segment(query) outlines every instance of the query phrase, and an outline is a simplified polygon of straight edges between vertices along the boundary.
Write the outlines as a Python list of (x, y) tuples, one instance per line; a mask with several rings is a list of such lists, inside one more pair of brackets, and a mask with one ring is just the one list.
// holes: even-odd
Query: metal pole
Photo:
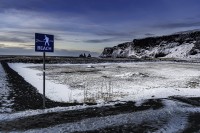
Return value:
[(45, 108), (45, 52), (43, 52), (43, 108)]

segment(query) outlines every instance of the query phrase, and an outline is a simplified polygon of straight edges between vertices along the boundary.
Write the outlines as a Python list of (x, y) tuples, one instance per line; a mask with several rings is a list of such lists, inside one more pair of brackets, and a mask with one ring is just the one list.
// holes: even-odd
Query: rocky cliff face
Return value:
[(150, 37), (142, 39), (135, 39), (131, 42), (129, 42), (123, 43), (113, 47), (106, 47), (100, 56), (101, 57), (107, 58), (105, 57), (122, 58), (130, 57), (137, 58), (156, 58), (160, 57), (165, 58), (199, 58), (200, 56), (200, 31), (190, 31), (192, 32), (187, 32), (170, 35), (166, 36), (154, 37)]

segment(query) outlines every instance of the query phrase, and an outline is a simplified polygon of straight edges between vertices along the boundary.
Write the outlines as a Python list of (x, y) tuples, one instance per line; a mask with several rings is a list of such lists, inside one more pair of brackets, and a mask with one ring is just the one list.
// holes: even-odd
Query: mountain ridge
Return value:
[(116, 45), (118, 46), (110, 47), (106, 47), (100, 56), (100, 57), (105, 58), (111, 57), (114, 58), (165, 58), (199, 58), (200, 56), (200, 30), (190, 30), (192, 31), (187, 31), (176, 33), (169, 35), (160, 36), (152, 37), (148, 37), (139, 39), (135, 39), (131, 42), (127, 42)]

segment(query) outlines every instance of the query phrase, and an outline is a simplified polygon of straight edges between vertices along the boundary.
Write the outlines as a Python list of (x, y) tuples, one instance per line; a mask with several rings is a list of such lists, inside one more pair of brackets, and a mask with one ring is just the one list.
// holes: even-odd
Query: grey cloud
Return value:
[(110, 39), (94, 40), (90, 40), (89, 43), (94, 43), (109, 42), (117, 42), (126, 41), (130, 41), (134, 38), (136, 38), (138, 34), (142, 34), (136, 31), (135, 32), (129, 31), (125, 32), (127, 31), (117, 32), (119, 31), (100, 31), (102, 32), (97, 32), (94, 34), (99, 36), (106, 37), (110, 37)]
[(17, 47), (5, 47), (0, 49), (0, 54), (3, 55), (38, 55), (38, 53), (34, 53), (34, 51), (30, 49), (28, 49)]
[(22, 43), (29, 42), (27, 40), (16, 37), (0, 36), (0, 41), (3, 42), (15, 42)]
[(99, 39), (87, 40), (83, 42), (90, 43), (99, 43), (110, 42), (115, 41), (111, 38), (107, 38), (109, 39)]
[(0, 8), (3, 9), (14, 9), (29, 10), (33, 10), (38, 8), (42, 6), (44, 6), (45, 2), (44, 2), (40, 0), (27, 0), (29, 1), (25, 0), (21, 0), (20, 2), (15, 0), (1, 0)]
[[(30, 42), (34, 40), (35, 38), (35, 32), (30, 31), (24, 32), (26, 31), (20, 31), (20, 29), (18, 30), (14, 29), (14, 30), (7, 31), (3, 31), (4, 34), (2, 35), (0, 35), (0, 39), (1, 39), (0, 41), (9, 42), (16, 42), (21, 43)], [(3, 39), (1, 38), (5, 38)]]
[(4, 31), (5, 34), (10, 35), (19, 35), (27, 37), (31, 39), (34, 35), (34, 33), (22, 31), (18, 30), (19, 31), (13, 30), (11, 31)]
[(154, 36), (155, 34), (150, 33), (146, 33), (145, 36)]
[(60, 41), (64, 40), (64, 39), (57, 35), (55, 35), (54, 38), (54, 40), (59, 40)]
[(100, 32), (97, 32), (96, 35), (103, 36), (109, 36), (116, 37), (120, 37), (133, 36), (134, 34), (134, 32), (123, 32), (109, 31), (104, 31)]
[[(22, 48), (16, 47), (2, 47), (4, 48), (0, 48), (0, 55), (42, 55), (42, 53), (40, 52), (35, 52), (35, 50), (33, 49)], [(47, 53), (48, 56), (72, 56), (77, 57), (81, 54), (83, 53), (88, 54), (90, 53), (93, 57), (97, 57), (101, 54), (100, 53), (88, 51), (77, 50), (73, 50), (59, 49), (55, 49), (53, 53)]]
[(0, 44), (0, 48), (4, 48), (5, 46), (5, 44)]
[[(30, 40), (34, 40), (35, 38), (35, 32), (30, 32), (16, 31), (5, 31), (6, 34), (9, 35), (15, 36), (16, 35), (25, 37), (27, 41)], [(54, 38), (56, 40), (63, 40), (59, 35), (55, 35)]]
[[(0, 42), (8, 42), (21, 43), (20, 46), (21, 45), (30, 47), (31, 46), (26, 44), (22, 44), (22, 43), (33, 42), (34, 42), (35, 37), (35, 33), (33, 32), (29, 32), (13, 31), (8, 31), (4, 32), (4, 35), (0, 35)], [(60, 35), (56, 35), (54, 36), (55, 38), (53, 39), (60, 41), (64, 40)]]
[(69, 39), (64, 40), (67, 42), (71, 42), (76, 43), (84, 42), (84, 41), (76, 39), (75, 40), (71, 39), (72, 40)]
[(166, 29), (171, 28), (169, 29), (176, 28), (185, 28), (189, 27), (187, 28), (191, 27), (200, 26), (200, 22), (178, 22), (176, 23), (170, 23), (164, 24), (156, 25), (153, 27), (160, 28), (164, 28)]
[[(44, 0), (20, 0), (20, 2), (15, 0), (1, 0), (0, 3), (0, 12), (5, 12), (8, 10), (19, 10), (25, 12), (23, 13), (30, 12), (36, 12), (40, 14), (45, 14), (52, 17), (52, 16), (55, 17), (59, 18), (64, 16), (67, 17), (70, 15), (77, 15), (77, 11), (79, 14), (79, 10), (86, 10), (88, 9), (84, 7), (89, 5), (88, 4), (88, 3), (79, 2), (72, 0), (51, 0), (46, 1)], [(85, 6), (83, 5), (84, 3), (85, 5)]]
[(19, 44), (19, 45), (24, 47), (25, 48), (34, 48), (35, 46), (36, 45), (24, 44)]

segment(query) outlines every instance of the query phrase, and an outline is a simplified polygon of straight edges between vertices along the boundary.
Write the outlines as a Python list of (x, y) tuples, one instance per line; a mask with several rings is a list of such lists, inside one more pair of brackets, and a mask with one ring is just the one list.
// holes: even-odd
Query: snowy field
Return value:
[[(164, 62), (136, 62), (134, 63), (115, 63), (93, 64), (48, 64), (46, 67), (46, 96), (52, 100), (66, 102), (98, 102), (98, 105), (86, 105), (86, 104), (74, 106), (49, 108), (47, 109), (25, 110), (17, 112), (12, 110), (12, 106), (16, 97), (12, 97), (11, 93), (18, 93), (11, 89), (12, 85), (10, 84), (5, 72), (0, 65), (1, 78), (0, 79), (1, 97), (0, 101), (1, 105), (0, 112), (0, 131), (11, 132), (25, 132), (29, 133), (36, 132), (85, 132), (89, 131), (94, 132), (114, 131), (133, 132), (187, 132), (191, 130), (199, 132), (198, 121), (200, 109), (199, 99), (192, 99), (183, 97), (186, 101), (174, 98), (167, 97), (172, 96), (200, 97), (200, 63), (186, 63)], [(9, 66), (16, 71), (38, 90), (41, 94), (43, 92), (42, 83), (42, 64), (18, 63), (9, 63)], [(150, 99), (155, 99), (159, 101), (153, 103), (145, 104)], [(133, 108), (126, 110), (131, 105)], [(50, 123), (47, 127), (44, 123)], [(167, 99), (156, 99), (158, 98), (165, 98)], [(136, 103), (132, 102), (129, 101), (136, 101)], [(109, 101), (116, 101), (114, 102), (107, 102)], [(195, 124), (195, 117), (197, 120)], [(128, 106), (125, 105), (129, 102)]]
[[(95, 102), (100, 103), (110, 101), (114, 101), (118, 100), (123, 101), (127, 101), (131, 100), (140, 102), (146, 99), (157, 98), (165, 98), (176, 95), (182, 96), (186, 96), (191, 97), (200, 96), (200, 87), (199, 83), (200, 77), (200, 64), (190, 63), (154, 62), (137, 62), (133, 63), (114, 63), (92, 64), (50, 64), (46, 65), (46, 96), (51, 99), (56, 101), (69, 102)], [(16, 71), (22, 76), (31, 84), (38, 89), (41, 94), (43, 91), (42, 85), (43, 81), (42, 72), (42, 64), (36, 64), (10, 63), (9, 66)]]

